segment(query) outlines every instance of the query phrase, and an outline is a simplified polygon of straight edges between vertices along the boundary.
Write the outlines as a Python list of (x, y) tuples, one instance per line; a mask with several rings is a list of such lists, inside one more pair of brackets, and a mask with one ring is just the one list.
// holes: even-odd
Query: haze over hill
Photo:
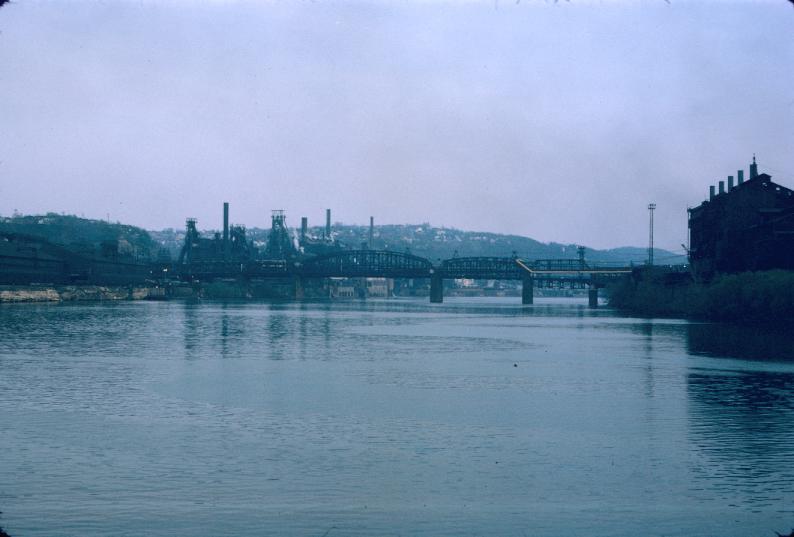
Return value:
[[(485, 256), (506, 257), (514, 255), (528, 259), (565, 258), (577, 258), (577, 244), (545, 243), (527, 237), (432, 226), (428, 223), (416, 224), (397, 224), (375, 225), (372, 249), (400, 251), (409, 251), (413, 254), (433, 260), (450, 258), (456, 256)], [(643, 263), (647, 258), (647, 248), (626, 246), (613, 249), (601, 250), (586, 248), (585, 255), (588, 260), (604, 262)], [(369, 226), (336, 224), (332, 228), (332, 237), (345, 247), (356, 249), (368, 241)], [(177, 255), (184, 239), (184, 230), (167, 229), (149, 232), (153, 239), (171, 252), (173, 257)], [(686, 263), (686, 256), (661, 249), (654, 249), (655, 260), (661, 264), (677, 264)], [(257, 247), (264, 248), (270, 229), (248, 228), (247, 235)], [(317, 237), (322, 237), (323, 227), (309, 227), (309, 235)], [(210, 236), (218, 230), (207, 230), (202, 233), (206, 236)]]
[[(433, 260), (450, 258), (456, 256), (487, 256), (506, 257), (514, 254), (526, 259), (577, 258), (577, 244), (543, 243), (527, 237), (432, 226), (428, 223), (417, 224), (392, 224), (375, 226), (372, 248), (382, 250), (405, 251)], [(147, 230), (134, 226), (53, 213), (42, 215), (0, 217), (0, 232), (20, 233), (45, 238), (51, 242), (85, 252), (99, 247), (103, 241), (118, 241), (121, 248), (140, 257), (155, 257), (161, 249), (167, 250), (173, 259), (177, 258), (185, 237), (185, 230)], [(647, 247), (622, 247), (608, 250), (585, 249), (587, 260), (607, 262), (643, 263), (647, 257)], [(369, 226), (337, 224), (333, 225), (332, 236), (342, 247), (356, 249), (368, 240)], [(655, 248), (655, 258), (659, 264), (678, 264), (687, 262), (685, 256)], [(270, 229), (249, 228), (246, 236), (259, 248), (264, 248)], [(309, 230), (310, 236), (321, 237), (324, 229), (312, 226)], [(217, 230), (204, 230), (202, 234), (210, 238)], [(297, 229), (292, 232), (297, 240)]]

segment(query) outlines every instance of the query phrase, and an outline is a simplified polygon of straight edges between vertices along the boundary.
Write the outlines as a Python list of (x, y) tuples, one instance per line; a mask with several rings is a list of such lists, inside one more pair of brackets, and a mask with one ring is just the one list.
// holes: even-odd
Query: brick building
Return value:
[(695, 277), (700, 280), (710, 280), (715, 274), (776, 269), (794, 270), (794, 191), (773, 182), (767, 173), (759, 174), (754, 155), (748, 180), (744, 181), (744, 171), (739, 169), (736, 183), (731, 175), (716, 187), (711, 185), (709, 199), (698, 206), (688, 210), (690, 242), (689, 260)]

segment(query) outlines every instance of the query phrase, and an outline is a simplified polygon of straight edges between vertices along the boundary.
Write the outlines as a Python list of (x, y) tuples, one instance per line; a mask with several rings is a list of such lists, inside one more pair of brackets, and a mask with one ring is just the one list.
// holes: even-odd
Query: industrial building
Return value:
[(794, 270), (794, 191), (773, 182), (771, 176), (765, 173), (758, 173), (758, 166), (754, 155), (748, 179), (744, 180), (744, 170), (739, 170), (735, 181), (733, 176), (728, 176), (727, 181), (719, 181), (717, 186), (710, 186), (709, 198), (698, 206), (688, 209), (689, 219), (689, 258), (694, 277), (700, 281), (710, 281), (716, 274), (777, 269)]

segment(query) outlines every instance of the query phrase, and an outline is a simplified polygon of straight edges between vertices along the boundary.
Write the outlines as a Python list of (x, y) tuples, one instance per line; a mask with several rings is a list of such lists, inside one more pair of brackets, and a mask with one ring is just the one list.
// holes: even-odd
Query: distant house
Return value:
[(352, 281), (348, 278), (328, 278), (329, 290), (329, 298), (356, 298), (356, 289)]
[(701, 280), (710, 280), (715, 274), (776, 269), (794, 270), (794, 191), (773, 182), (767, 173), (758, 174), (755, 156), (750, 167), (750, 178), (745, 182), (743, 170), (739, 170), (736, 184), (733, 176), (728, 176), (727, 187), (725, 181), (719, 181), (717, 190), (711, 185), (709, 199), (698, 206), (688, 210), (690, 242), (689, 260), (695, 277)]
[(376, 297), (387, 298), (392, 294), (393, 288), (393, 281), (386, 278), (380, 278), (373, 277), (365, 279), (366, 291), (366, 297)]

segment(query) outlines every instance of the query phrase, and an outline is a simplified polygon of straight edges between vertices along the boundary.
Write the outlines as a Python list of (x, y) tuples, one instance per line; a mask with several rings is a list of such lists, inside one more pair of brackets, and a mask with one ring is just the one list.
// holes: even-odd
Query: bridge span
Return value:
[(399, 278), (430, 278), (430, 301), (436, 303), (443, 303), (443, 279), (521, 280), (522, 284), (522, 304), (532, 304), (534, 295), (533, 289), (536, 285), (555, 284), (559, 286), (586, 287), (590, 290), (590, 306), (597, 306), (597, 290), (610, 280), (632, 271), (631, 267), (588, 263), (581, 259), (550, 259), (526, 261), (516, 257), (456, 257), (441, 261), (435, 266), (430, 260), (406, 253), (370, 250), (350, 250), (316, 257), (296, 266), (296, 273), (301, 277), (376, 277)]
[(428, 259), (408, 253), (364, 249), (359, 250), (343, 250), (319, 256), (292, 261), (282, 260), (261, 260), (238, 263), (213, 262), (209, 263), (193, 262), (181, 265), (178, 271), (183, 278), (191, 280), (210, 280), (216, 278), (241, 277), (245, 278), (294, 277), (299, 287), (302, 279), (341, 277), (351, 278), (370, 277), (424, 279), (430, 279), (430, 302), (443, 303), (443, 279), (518, 280), (522, 281), (522, 304), (533, 303), (533, 288), (537, 286), (553, 286), (589, 289), (589, 304), (597, 307), (597, 291), (611, 280), (631, 272), (632, 267), (587, 262), (583, 259), (543, 259), (530, 261), (515, 257), (456, 257), (439, 261), (435, 264)]

